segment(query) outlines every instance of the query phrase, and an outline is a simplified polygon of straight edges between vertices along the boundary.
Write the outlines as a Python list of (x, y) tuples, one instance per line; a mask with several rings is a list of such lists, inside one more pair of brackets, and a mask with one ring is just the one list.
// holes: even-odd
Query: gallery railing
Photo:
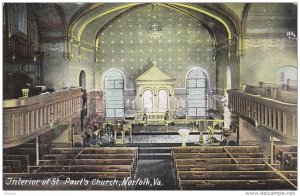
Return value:
[(15, 146), (21, 144), (34, 138), (52, 129), (54, 126), (64, 122), (73, 118), (80, 115), (81, 103), (81, 98), (82, 94), (81, 89), (77, 88), (76, 89), (72, 89), (39, 95), (39, 96), (21, 98), (12, 100), (3, 100), (3, 147), (5, 148)]
[(263, 97), (259, 95), (255, 95), (242, 92), (239, 90), (228, 90), (229, 102), (229, 107), (231, 111), (248, 118), (253, 120), (259, 126), (263, 126), (269, 129), (279, 136), (284, 137), (282, 138), (293, 140), (297, 140), (297, 104), (283, 102), (269, 98)]

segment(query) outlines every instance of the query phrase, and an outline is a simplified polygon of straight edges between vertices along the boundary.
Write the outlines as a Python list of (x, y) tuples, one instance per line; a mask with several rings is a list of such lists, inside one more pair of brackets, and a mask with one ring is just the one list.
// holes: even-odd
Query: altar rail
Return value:
[(21, 144), (34, 138), (50, 130), (51, 128), (50, 124), (53, 123), (58, 124), (71, 119), (74, 117), (79, 116), (79, 112), (81, 105), (81, 99), (82, 93), (79, 88), (76, 89), (72, 89), (35, 96), (34, 97), (22, 98), (15, 100), (4, 100), (3, 105), (3, 148), (12, 147)]
[(254, 120), (260, 126), (262, 126), (270, 130), (282, 139), (287, 139), (291, 141), (297, 141), (297, 104), (287, 103), (272, 99), (246, 93), (244, 93), (238, 90), (228, 90), (229, 102), (229, 107), (231, 111), (248, 118)]

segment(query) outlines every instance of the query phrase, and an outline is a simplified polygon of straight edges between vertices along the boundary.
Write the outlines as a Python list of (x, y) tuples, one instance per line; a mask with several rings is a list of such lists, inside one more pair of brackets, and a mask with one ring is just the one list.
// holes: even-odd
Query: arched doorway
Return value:
[(187, 95), (187, 116), (190, 117), (204, 117), (206, 116), (207, 102), (207, 95), (206, 91), (207, 85), (207, 78), (204, 72), (199, 69), (194, 69), (189, 72), (186, 79)]
[(83, 88), (81, 89), (86, 89), (86, 75), (84, 70), (81, 70), (79, 77), (79, 87)]
[(124, 78), (121, 72), (117, 70), (113, 70), (106, 73), (104, 80), (105, 100), (105, 104), (106, 118), (123, 118), (124, 116)]

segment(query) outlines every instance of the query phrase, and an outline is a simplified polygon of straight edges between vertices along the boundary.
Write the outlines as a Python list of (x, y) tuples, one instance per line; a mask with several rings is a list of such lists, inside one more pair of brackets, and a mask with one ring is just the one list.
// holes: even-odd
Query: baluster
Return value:
[(68, 99), (67, 102), (66, 108), (67, 112), (67, 116), (71, 115), (70, 114), (70, 99)]
[(66, 110), (65, 112), (66, 106), (66, 101), (62, 101), (64, 102), (61, 102), (62, 114), (61, 118), (63, 119), (64, 118), (66, 113), (65, 114)]
[(296, 136), (297, 134), (297, 118), (296, 113), (292, 113), (292, 133), (291, 134), (292, 136)]
[(281, 132), (282, 132), (282, 120), (283, 122), (282, 116), (282, 112), (279, 110), (277, 111), (278, 115), (277, 113), (278, 117), (278, 131)]
[(265, 106), (265, 123), (264, 124), (268, 126), (269, 117), (268, 116), (268, 108), (269, 107)]
[(240, 97), (236, 97), (236, 99), (237, 103), (236, 101), (237, 106), (236, 106), (238, 111), (240, 112), (238, 113), (242, 113), (242, 105), (240, 104), (242, 104), (239, 98)]
[(74, 114), (74, 101), (75, 103), (74, 98), (72, 98), (72, 100), (71, 104), (72, 102), (71, 107), (71, 114)]
[(257, 119), (260, 124), (261, 121), (261, 105), (259, 104), (257, 104)]
[(283, 112), (283, 131), (282, 131), (285, 135), (287, 132), (287, 117), (286, 112)]
[(258, 115), (259, 111), (259, 104), (257, 103), (255, 103), (255, 115), (254, 113), (255, 119), (259, 120), (258, 119), (258, 117), (259, 113)]
[(43, 124), (43, 120), (44, 116), (43, 108), (40, 108), (40, 109), (39, 113), (40, 111), (39, 120), (40, 118), (39, 123), (39, 128), (41, 128)]
[(253, 117), (253, 105), (252, 101), (248, 101), (249, 105), (249, 110), (248, 115), (249, 117)]
[(277, 130), (278, 130), (278, 122), (277, 124), (278, 120), (277, 111), (276, 109), (273, 109), (273, 113), (272, 118), (273, 118), (273, 122), (272, 125), (273, 123), (272, 127)]
[(13, 115), (11, 115), (11, 123), (10, 121), (11, 125), (11, 131), (10, 129), (11, 133), (10, 136), (13, 137), (15, 136), (15, 116)]
[(46, 125), (47, 119), (46, 121), (47, 117), (47, 107), (46, 105), (43, 109), (43, 115), (44, 119), (43, 117), (42, 127), (44, 127)]
[(24, 135), (24, 131), (25, 133), (24, 128), (24, 113), (22, 112), (20, 116), (19, 125), (20, 125), (19, 129), (19, 133), (21, 136)]
[(268, 118), (269, 118), (268, 122), (268, 126), (271, 127), (272, 127), (272, 122), (273, 124), (272, 119), (272, 108), (268, 108)]
[(51, 105), (50, 105), (48, 106), (47, 107), (47, 123), (45, 124), (49, 125), (50, 123), (51, 116), (50, 118), (51, 114)]
[(39, 111), (37, 108), (35, 111), (35, 130), (34, 131), (38, 129), (39, 129), (39, 118), (40, 120), (39, 115)]
[(30, 131), (30, 121), (31, 123), (30, 118), (30, 112), (29, 110), (26, 114), (26, 133), (27, 135)]
[(242, 100), (243, 104), (243, 114), (246, 115), (247, 113), (247, 104), (246, 100)]
[(288, 135), (292, 135), (293, 131), (292, 130), (292, 114), (290, 112), (286, 112), (286, 134)]

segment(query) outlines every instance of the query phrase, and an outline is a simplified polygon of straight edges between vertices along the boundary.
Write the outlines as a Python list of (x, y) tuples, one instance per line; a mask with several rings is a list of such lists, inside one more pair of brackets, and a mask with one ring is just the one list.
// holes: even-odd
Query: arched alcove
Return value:
[(84, 70), (81, 70), (79, 77), (79, 87), (83, 88), (81, 89), (86, 89), (86, 75)]

